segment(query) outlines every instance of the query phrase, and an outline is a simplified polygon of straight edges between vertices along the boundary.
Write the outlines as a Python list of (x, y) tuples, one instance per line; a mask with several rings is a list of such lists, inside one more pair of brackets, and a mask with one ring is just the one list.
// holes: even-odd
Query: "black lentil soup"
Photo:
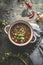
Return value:
[(10, 35), (12, 40), (17, 43), (20, 44), (22, 44), (26, 42), (30, 39), (31, 33), (31, 31), (29, 27), (25, 24), (21, 23), (18, 23), (13, 26), (12, 27), (10, 31)]

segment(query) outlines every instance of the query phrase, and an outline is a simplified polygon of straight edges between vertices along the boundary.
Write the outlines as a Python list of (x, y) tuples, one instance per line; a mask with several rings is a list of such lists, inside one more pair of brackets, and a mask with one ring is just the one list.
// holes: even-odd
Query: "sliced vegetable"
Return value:
[(16, 37), (18, 37), (18, 34), (16, 33), (13, 35)]
[(32, 18), (35, 14), (35, 12), (33, 10), (32, 13), (29, 17), (30, 18)]
[(26, 39), (24, 38), (25, 34), (25, 31), (22, 29), (21, 29), (16, 33), (14, 33), (14, 37), (18, 40), (20, 41)]
[(32, 5), (30, 2), (26, 3), (27, 7), (27, 8), (31, 8), (32, 6)]

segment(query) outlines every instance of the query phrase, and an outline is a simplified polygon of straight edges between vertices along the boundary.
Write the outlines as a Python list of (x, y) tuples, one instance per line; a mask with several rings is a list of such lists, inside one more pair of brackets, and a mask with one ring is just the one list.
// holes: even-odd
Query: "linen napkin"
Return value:
[[(42, 37), (41, 41), (37, 47), (30, 56), (31, 61), (32, 59), (33, 65), (43, 65), (43, 39)], [(30, 23), (37, 37), (40, 37), (40, 32), (42, 32), (38, 25), (34, 23)]]

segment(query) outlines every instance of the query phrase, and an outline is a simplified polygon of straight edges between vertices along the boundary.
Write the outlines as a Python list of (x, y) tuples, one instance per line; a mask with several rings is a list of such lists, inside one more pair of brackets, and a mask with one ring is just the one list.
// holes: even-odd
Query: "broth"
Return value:
[(17, 43), (20, 44), (22, 44), (26, 42), (30, 39), (31, 35), (31, 31), (29, 27), (25, 24), (21, 23), (16, 23), (18, 24), (13, 25), (10, 31), (10, 35), (12, 40)]

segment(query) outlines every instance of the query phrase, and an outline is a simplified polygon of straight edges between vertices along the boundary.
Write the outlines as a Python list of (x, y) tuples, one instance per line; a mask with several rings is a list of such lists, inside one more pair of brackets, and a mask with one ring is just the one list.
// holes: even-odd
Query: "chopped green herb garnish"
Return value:
[(20, 29), (19, 32), (21, 34), (15, 33), (14, 34), (14, 38), (15, 38), (20, 41), (26, 39), (24, 38), (25, 34), (25, 30)]

